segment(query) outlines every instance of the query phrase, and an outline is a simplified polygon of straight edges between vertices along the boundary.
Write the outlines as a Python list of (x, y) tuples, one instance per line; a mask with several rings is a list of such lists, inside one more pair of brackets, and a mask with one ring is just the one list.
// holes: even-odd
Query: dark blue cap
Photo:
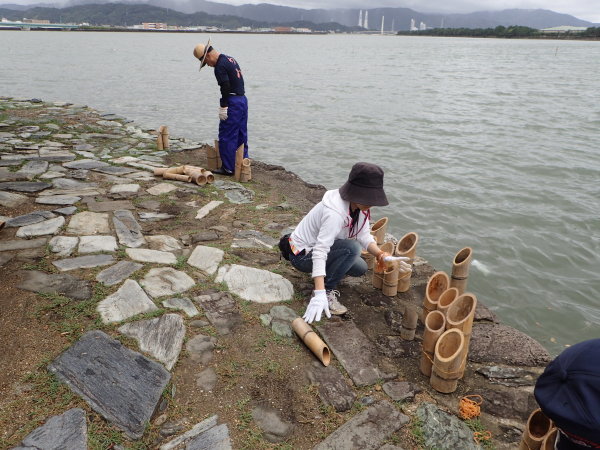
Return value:
[(594, 448), (600, 448), (600, 339), (592, 339), (574, 345), (566, 349), (551, 362), (536, 382), (534, 393), (536, 399), (544, 414), (554, 421), (557, 427), (573, 440), (585, 443)]

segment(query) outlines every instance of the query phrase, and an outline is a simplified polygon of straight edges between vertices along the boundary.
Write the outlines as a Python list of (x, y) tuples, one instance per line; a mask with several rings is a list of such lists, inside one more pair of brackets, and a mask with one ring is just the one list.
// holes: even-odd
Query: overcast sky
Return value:
[[(407, 7), (421, 12), (460, 13), (488, 10), (498, 10), (514, 8), (527, 9), (546, 9), (572, 15), (578, 18), (600, 24), (600, 0), (282, 0), (217, 0), (218, 3), (227, 3), (236, 5), (266, 3), (309, 9), (318, 8), (352, 8), (363, 9), (379, 7)], [(65, 3), (60, 0), (47, 1), (41, 0), (0, 0), (0, 4), (5, 3), (27, 4), (36, 3)]]

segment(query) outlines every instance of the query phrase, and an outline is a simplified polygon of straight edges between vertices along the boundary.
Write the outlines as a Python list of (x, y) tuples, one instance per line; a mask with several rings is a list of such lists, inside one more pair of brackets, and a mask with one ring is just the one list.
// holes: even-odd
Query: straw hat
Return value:
[(211, 39), (209, 38), (206, 44), (197, 44), (194, 49), (193, 53), (196, 58), (200, 60), (200, 66), (199, 70), (201, 70), (206, 64), (206, 63), (205, 59), (206, 55), (211, 48), (210, 43), (211, 43)]
[(363, 162), (355, 163), (352, 168), (347, 181), (339, 190), (340, 195), (342, 199), (356, 203), (369, 206), (385, 206), (389, 204), (383, 188), (383, 181), (384, 173), (381, 167), (374, 164)]

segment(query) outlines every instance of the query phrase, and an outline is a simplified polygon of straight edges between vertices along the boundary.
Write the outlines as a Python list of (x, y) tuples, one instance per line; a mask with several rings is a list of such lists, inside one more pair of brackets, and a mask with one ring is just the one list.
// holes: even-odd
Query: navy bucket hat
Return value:
[(536, 382), (534, 393), (536, 399), (541, 409), (573, 443), (582, 444), (583, 447), (600, 448), (600, 339), (592, 339), (574, 345), (566, 349), (551, 362)]

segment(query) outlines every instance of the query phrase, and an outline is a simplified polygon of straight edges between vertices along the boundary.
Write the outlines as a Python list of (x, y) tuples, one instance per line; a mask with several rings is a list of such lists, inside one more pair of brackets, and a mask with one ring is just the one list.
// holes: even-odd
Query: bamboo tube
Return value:
[[(375, 261), (373, 271), (373, 278), (372, 282), (374, 288), (378, 289), (382, 289), (383, 283), (384, 271), (379, 271), (377, 267), (377, 263)], [(393, 242), (386, 242), (379, 247), (383, 251), (391, 254), (393, 250)]]
[(398, 288), (398, 273), (399, 267), (397, 264), (393, 264), (392, 266), (385, 269), (383, 274), (382, 291), (383, 294), (390, 297), (396, 296)]
[(157, 137), (156, 142), (158, 151), (159, 150), (163, 150), (164, 148), (162, 135), (164, 130), (165, 126), (160, 126), (157, 132)]
[(215, 149), (217, 160), (217, 169), (222, 167), (222, 162), (220, 154), (219, 142), (218, 139), (214, 141), (215, 143), (214, 147)]
[(189, 175), (191, 176), (193, 172), (204, 172), (205, 170), (204, 168), (197, 166), (188, 165), (184, 165), (183, 168), (183, 170), (184, 174)]
[(218, 167), (217, 156), (217, 149), (214, 147), (207, 147), (206, 154), (207, 152), (207, 168), (212, 171), (216, 170), (220, 167)]
[(409, 232), (402, 237), (398, 242), (395, 248), (394, 252), (394, 256), (404, 256), (409, 258), (414, 259), (416, 254), (416, 248), (419, 238), (418, 234), (414, 232)]
[(198, 185), (202, 186), (206, 184), (207, 184), (207, 178), (204, 173), (205, 172), (199, 171), (195, 171), (190, 173), (190, 175), (191, 181)]
[(400, 335), (402, 339), (412, 341), (414, 338), (418, 319), (418, 315), (416, 311), (413, 307), (407, 306), (404, 313), (401, 324), (401, 328)]
[(166, 126), (162, 127), (160, 128), (162, 128), (161, 135), (163, 149), (168, 149), (169, 147), (169, 136), (168, 127)]
[(411, 270), (410, 272), (402, 274), (399, 273), (398, 278), (398, 292), (405, 292), (409, 291), (412, 272)]
[(423, 334), (422, 349), (422, 354), (419, 368), (422, 374), (428, 377), (431, 377), (432, 366), (434, 357), (434, 353), (436, 342), (445, 330), (445, 317), (440, 311), (432, 311), (425, 320), (425, 329)]
[(422, 321), (425, 321), (427, 314), (437, 309), (437, 304), (439, 297), (449, 286), (449, 277), (444, 271), (437, 271), (429, 279), (426, 287), (423, 305), (423, 314)]
[(154, 175), (157, 176), (162, 176), (167, 169), (168, 168), (155, 168), (154, 171)]
[(458, 377), (462, 378), (465, 370), (471, 336), (474, 317), (477, 304), (477, 299), (475, 295), (470, 293), (466, 293), (456, 298), (451, 304), (446, 313), (446, 329), (459, 329), (463, 332), (465, 340), (464, 351)]
[(214, 177), (213, 173), (207, 170), (203, 170), (203, 173), (206, 178), (208, 184), (212, 184), (214, 181)]
[(175, 166), (177, 167), (173, 167), (167, 168), (163, 175), (163, 177), (165, 173), (175, 174), (184, 175), (184, 166)]
[(469, 247), (465, 247), (458, 252), (455, 256), (453, 262), (451, 277), (450, 287), (455, 287), (459, 290), (459, 295), (463, 294), (466, 290), (468, 278), (468, 274), (472, 258), (472, 249)]
[(373, 269), (375, 258), (374, 256), (367, 251), (364, 251), (364, 249), (361, 253), (361, 257), (366, 261), (368, 269)]
[(331, 355), (328, 347), (307, 323), (300, 317), (292, 320), (292, 328), (306, 345), (315, 355), (322, 362), (324, 366), (328, 366), (330, 363)]
[(531, 413), (527, 421), (527, 424), (522, 437), (519, 447), (520, 450), (539, 450), (544, 439), (552, 431), (552, 421), (538, 408)]
[(248, 158), (243, 158), (242, 163), (240, 179), (241, 182), (248, 182), (252, 179), (251, 172), (251, 160)]
[(558, 432), (558, 429), (554, 427), (547, 433), (542, 442), (540, 449), (543, 450), (554, 450), (557, 436)]
[(448, 309), (451, 304), (458, 296), (458, 290), (455, 288), (448, 288), (442, 293), (438, 299), (437, 310), (441, 312), (446, 315)]
[(165, 172), (163, 175), (163, 178), (167, 179), (180, 181), (189, 182), (191, 181), (191, 177), (187, 175), (178, 174)]
[(234, 177), (236, 181), (240, 181), (241, 176), (242, 162), (244, 158), (244, 144), (241, 144), (237, 149), (235, 155), (235, 160)]
[(458, 372), (461, 362), (461, 357), (464, 352), (464, 334), (458, 329), (448, 329), (439, 338), (436, 343), (434, 351), (434, 357), (430, 381), (431, 386), (440, 393), (450, 393), (455, 391), (457, 387), (459, 376)]
[[(371, 233), (374, 237), (376, 241), (377, 245), (381, 245), (384, 243), (386, 231), (387, 229), (388, 219), (389, 218), (385, 217), (378, 220), (371, 228)], [(393, 246), (391, 251), (388, 253), (393, 254)]]

